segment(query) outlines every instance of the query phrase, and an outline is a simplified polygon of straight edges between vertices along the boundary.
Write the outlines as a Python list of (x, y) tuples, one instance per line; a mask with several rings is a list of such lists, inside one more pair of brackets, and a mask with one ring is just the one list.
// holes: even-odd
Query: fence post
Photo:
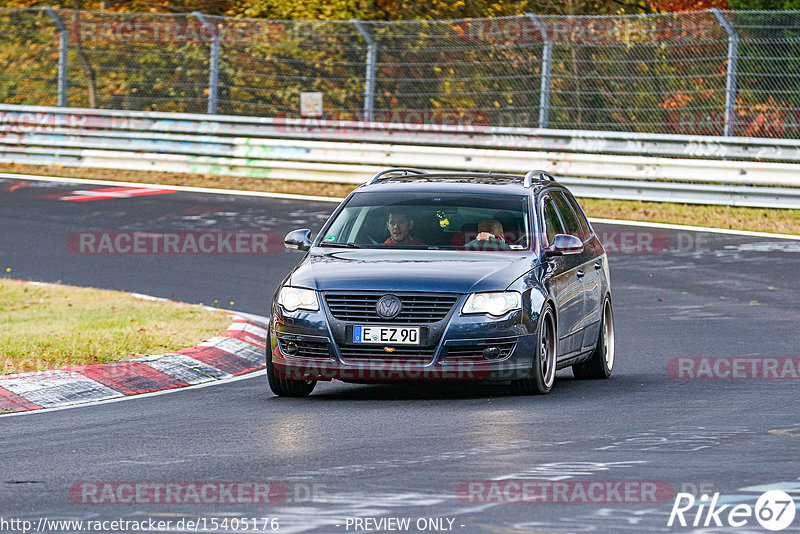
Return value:
[(365, 89), (364, 102), (364, 120), (367, 122), (372, 122), (373, 118), (375, 84), (377, 55), (377, 43), (370, 33), (365, 29), (361, 21), (354, 19), (349, 20), (368, 44), (366, 64)]
[(548, 34), (546, 28), (537, 15), (533, 13), (527, 13), (525, 14), (537, 28), (542, 36), (543, 44), (540, 94), (539, 117), (539, 128), (547, 128), (549, 123), (550, 92), (552, 56), (553, 43)]
[(58, 73), (58, 107), (66, 107), (67, 73), (68, 49), (68, 32), (67, 28), (57, 13), (49, 6), (41, 7), (55, 24), (59, 32), (59, 50)]
[(217, 114), (218, 90), (219, 64), (220, 52), (220, 34), (218, 28), (207, 20), (204, 14), (196, 11), (191, 14), (196, 17), (211, 36), (212, 41), (209, 62), (209, 85), (208, 106), (207, 110), (208, 114)]
[(737, 74), (738, 52), (739, 37), (735, 29), (725, 15), (717, 8), (710, 9), (727, 34), (728, 38), (728, 50), (727, 63), (724, 131), (724, 136), (731, 136), (735, 135), (735, 103), (737, 88)]

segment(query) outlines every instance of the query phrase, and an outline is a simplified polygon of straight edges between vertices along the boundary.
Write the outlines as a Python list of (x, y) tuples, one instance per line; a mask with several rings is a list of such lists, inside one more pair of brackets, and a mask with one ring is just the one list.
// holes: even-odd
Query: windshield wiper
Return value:
[(324, 246), (344, 248), (351, 248), (358, 249), (362, 247), (352, 242), (346, 243), (327, 242), (323, 242), (318, 246)]

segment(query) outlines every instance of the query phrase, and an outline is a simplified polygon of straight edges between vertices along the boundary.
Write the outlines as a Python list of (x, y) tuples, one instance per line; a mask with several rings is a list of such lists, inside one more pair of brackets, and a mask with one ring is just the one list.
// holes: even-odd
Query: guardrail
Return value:
[(212, 174), (355, 183), (362, 183), (369, 175), (385, 167), (410, 165), (429, 169), (516, 172), (538, 167), (562, 178), (579, 196), (716, 204), (800, 208), (800, 182), (800, 140), (785, 140), (505, 128), (490, 128), (325, 121), (62, 108), (0, 105), (0, 162)]

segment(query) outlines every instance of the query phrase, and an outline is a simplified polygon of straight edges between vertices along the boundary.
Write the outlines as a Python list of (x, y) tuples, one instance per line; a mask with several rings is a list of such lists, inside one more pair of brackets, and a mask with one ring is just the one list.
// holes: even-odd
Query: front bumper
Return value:
[[(340, 335), (336, 336), (330, 326), (326, 309), (315, 312), (298, 311), (289, 313), (276, 304), (270, 322), (270, 345), (272, 362), (275, 373), (282, 378), (324, 380), (335, 379), (353, 382), (386, 382), (432, 380), (480, 381), (499, 382), (528, 377), (531, 370), (537, 342), (536, 333), (524, 325), (532, 322), (525, 319), (523, 310), (510, 312), (498, 319), (487, 315), (462, 315), (455, 311), (445, 319), (440, 338), (431, 340), (426, 346), (403, 346), (389, 347), (356, 345)], [(463, 303), (461, 298), (453, 310), (460, 310)]]

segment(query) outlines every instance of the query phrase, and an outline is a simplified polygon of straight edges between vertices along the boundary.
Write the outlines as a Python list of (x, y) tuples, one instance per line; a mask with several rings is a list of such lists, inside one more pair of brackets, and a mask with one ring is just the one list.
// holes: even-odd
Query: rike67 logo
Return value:
[(718, 505), (719, 493), (714, 493), (710, 500), (708, 495), (702, 495), (697, 501), (691, 493), (677, 493), (667, 525), (667, 526), (698, 527), (720, 527), (727, 526), (739, 528), (749, 524), (753, 525), (753, 519), (763, 528), (772, 531), (782, 531), (791, 525), (795, 517), (796, 509), (794, 499), (787, 493), (780, 490), (771, 490), (761, 494), (755, 505), (740, 503), (733, 506), (728, 504)]

